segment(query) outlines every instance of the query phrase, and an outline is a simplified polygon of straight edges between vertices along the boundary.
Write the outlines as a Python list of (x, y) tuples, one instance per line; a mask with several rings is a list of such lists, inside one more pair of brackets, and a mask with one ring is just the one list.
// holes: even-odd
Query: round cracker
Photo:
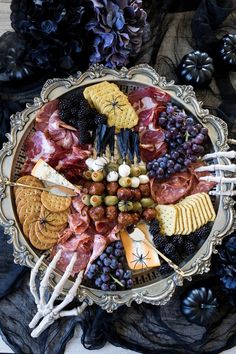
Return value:
[(30, 203), (27, 203), (22, 206), (20, 210), (18, 215), (19, 217), (20, 223), (23, 224), (24, 220), (31, 214), (36, 213), (40, 214), (41, 206), (41, 202), (34, 202)]
[(20, 210), (23, 205), (28, 203), (37, 202), (41, 202), (41, 196), (39, 195), (31, 195), (26, 198), (23, 198), (19, 200), (16, 204), (17, 209), (17, 213), (19, 213)]
[(28, 239), (29, 237), (30, 226), (35, 223), (39, 220), (39, 215), (38, 213), (35, 213), (31, 214), (27, 217), (26, 218), (24, 221), (23, 226), (23, 230), (24, 234)]
[(68, 216), (70, 213), (70, 208), (60, 212), (53, 212), (45, 208), (43, 204), (42, 206), (40, 216), (46, 222), (48, 227), (50, 228), (50, 226), (57, 226), (66, 224), (68, 221)]
[(23, 188), (16, 196), (16, 205), (21, 201), (19, 200), (25, 199), (29, 197), (32, 197), (37, 195), (37, 196), (41, 197), (41, 193), (43, 193), (37, 189), (25, 188)]
[(41, 201), (45, 208), (53, 212), (60, 212), (64, 211), (70, 207), (71, 203), (71, 198), (69, 197), (63, 197), (55, 195), (45, 191), (43, 191), (41, 195)]
[(42, 233), (40, 227), (40, 223), (37, 221), (35, 224), (35, 231), (36, 235), (40, 242), (47, 244), (47, 243), (51, 244), (52, 243), (56, 244), (58, 240), (58, 230), (56, 231), (49, 230), (47, 234)]
[(35, 224), (30, 225), (29, 236), (30, 241), (33, 246), (34, 247), (39, 250), (47, 250), (53, 247), (55, 243), (44, 243), (39, 240), (36, 235), (35, 230)]
[[(16, 182), (17, 183), (19, 183), (37, 187), (44, 187), (43, 183), (38, 179), (32, 176), (28, 175), (27, 175), (19, 178)], [(22, 187), (18, 186), (20, 187), (15, 186), (17, 187), (14, 187), (14, 191), (16, 196), (17, 196), (19, 192), (26, 189), (27, 188)]]

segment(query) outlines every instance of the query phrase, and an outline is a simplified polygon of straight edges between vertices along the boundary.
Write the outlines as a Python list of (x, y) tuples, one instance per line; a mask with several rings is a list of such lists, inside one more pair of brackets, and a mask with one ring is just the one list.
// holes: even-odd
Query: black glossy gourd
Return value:
[(204, 287), (199, 287), (201, 288), (196, 288), (189, 291), (186, 296), (182, 299), (181, 310), (183, 314), (184, 314), (188, 321), (200, 325), (207, 325), (211, 321), (213, 317), (217, 312), (218, 302), (211, 289)]
[(183, 57), (178, 67), (178, 75), (180, 82), (185, 84), (189, 84), (195, 87), (202, 87), (206, 86), (211, 82), (214, 71), (213, 61), (211, 57), (207, 53), (198, 51), (193, 51)]
[(220, 59), (228, 68), (236, 70), (236, 34), (227, 34), (229, 35), (225, 35), (220, 41), (219, 46), (219, 57)]

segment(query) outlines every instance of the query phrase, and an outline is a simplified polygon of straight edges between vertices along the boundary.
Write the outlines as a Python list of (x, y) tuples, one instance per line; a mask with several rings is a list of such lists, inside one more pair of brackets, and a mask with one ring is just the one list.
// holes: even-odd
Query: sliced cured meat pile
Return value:
[(140, 132), (140, 152), (142, 160), (145, 162), (151, 161), (164, 155), (167, 151), (167, 145), (165, 141), (164, 142), (165, 138), (164, 130), (160, 128), (158, 129), (152, 130), (146, 129)]
[(160, 181), (153, 179), (151, 181), (151, 194), (153, 199), (159, 204), (170, 204), (178, 202), (182, 198), (188, 195), (195, 194), (201, 192), (207, 192), (215, 186), (214, 182), (199, 181), (199, 177), (209, 175), (209, 173), (205, 172), (195, 172), (194, 170), (200, 166), (204, 163), (196, 162), (198, 163), (193, 163), (189, 166), (188, 171), (184, 172), (176, 173), (172, 176), (166, 180)]
[(168, 94), (155, 88), (151, 87), (141, 88), (136, 90), (128, 95), (129, 102), (132, 104), (135, 110), (139, 117), (138, 129), (156, 127), (156, 126), (160, 112), (164, 111), (167, 103), (171, 99)]
[(24, 165), (21, 172), (23, 174), (30, 174), (31, 171), (35, 163), (41, 158), (43, 159), (58, 171), (63, 173), (65, 177), (74, 182), (76, 182), (77, 178), (81, 175), (83, 170), (85, 167), (85, 161), (91, 154), (91, 146), (86, 145), (82, 146), (79, 144), (78, 137), (78, 132), (72, 127), (61, 121), (59, 117), (58, 104), (59, 100), (54, 100), (44, 105), (36, 115), (35, 126), (36, 132), (27, 137), (24, 146), (26, 157)]

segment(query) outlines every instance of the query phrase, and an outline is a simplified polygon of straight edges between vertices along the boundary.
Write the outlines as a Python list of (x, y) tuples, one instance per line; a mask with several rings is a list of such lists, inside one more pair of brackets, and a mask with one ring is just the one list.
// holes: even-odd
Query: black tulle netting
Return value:
[[(97, 306), (88, 307), (81, 317), (65, 318), (56, 322), (36, 340), (31, 338), (28, 324), (36, 310), (28, 285), (29, 279), (29, 270), (13, 264), (12, 246), (6, 243), (7, 238), (1, 228), (0, 245), (0, 327), (2, 336), (15, 352), (25, 354), (62, 354), (68, 341), (73, 335), (75, 326), (79, 324), (83, 330), (82, 343), (88, 349), (98, 349), (103, 347), (107, 341), (117, 346), (148, 354), (193, 354), (217, 354), (236, 345), (236, 309), (235, 302), (236, 294), (234, 289), (236, 270), (235, 236), (228, 237), (221, 247), (219, 255), (213, 256), (211, 272), (205, 275), (195, 277), (191, 283), (186, 281), (183, 287), (179, 287), (170, 301), (163, 307), (146, 304), (133, 304), (130, 308), (123, 306), (112, 314), (108, 314)], [(197, 98), (204, 102), (204, 107), (227, 122), (230, 137), (236, 138), (236, 91), (235, 72), (223, 70), (215, 57), (215, 51), (219, 39), (227, 33), (236, 33), (236, 2), (227, 0), (194, 0), (190, 1), (160, 0), (145, 0), (143, 5), (148, 17), (149, 29), (142, 34), (146, 36), (140, 52), (135, 57), (129, 56), (130, 65), (148, 63), (169, 80), (175, 80), (178, 84), (177, 67), (182, 57), (193, 50), (203, 50), (213, 57), (215, 68), (214, 78), (207, 88), (196, 90)], [(14, 113), (23, 109), (26, 102), (31, 102), (33, 98), (38, 95), (44, 80), (55, 75), (46, 64), (37, 72), (30, 61), (23, 61), (27, 55), (26, 50), (31, 43), (23, 38), (17, 42), (15, 33), (7, 33), (0, 40), (0, 132), (1, 144), (5, 139), (4, 133), (10, 130), (9, 116)], [(205, 286), (211, 288), (219, 304), (210, 322), (199, 325), (190, 323), (181, 311), (181, 302), (189, 290)], [(76, 61), (76, 53), (71, 53), (72, 61), (64, 61), (57, 71), (57, 75), (66, 75), (88, 65), (88, 52), (83, 63)], [(35, 3), (50, 7), (55, 1), (34, 0)], [(51, 57), (42, 52), (37, 60), (47, 61)], [(46, 23), (44, 28), (48, 31), (54, 31), (53, 23)], [(20, 74), (19, 83), (10, 80)], [(11, 48), (8, 57), (4, 57), (7, 48)], [(66, 46), (64, 60), (69, 60)], [(31, 77), (30, 81), (23, 81), (27, 77)], [(66, 65), (70, 65), (70, 70), (66, 70)], [(54, 40), (57, 33), (51, 35)], [(53, 50), (57, 50), (53, 41)], [(23, 5), (29, 2), (23, 1)]]

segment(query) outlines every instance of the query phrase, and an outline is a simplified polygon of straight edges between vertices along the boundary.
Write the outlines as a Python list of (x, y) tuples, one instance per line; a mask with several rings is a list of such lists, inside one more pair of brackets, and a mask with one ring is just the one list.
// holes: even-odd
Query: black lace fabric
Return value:
[[(63, 318), (57, 321), (37, 339), (31, 338), (28, 324), (37, 310), (29, 290), (29, 269), (13, 264), (12, 245), (7, 243), (8, 238), (1, 228), (0, 239), (0, 331), (4, 340), (17, 354), (63, 354), (66, 344), (73, 335), (76, 324), (80, 325), (83, 331), (82, 343), (86, 349), (98, 349), (103, 347), (107, 341), (114, 345), (147, 354), (216, 354), (236, 345), (236, 309), (235, 305), (236, 289), (231, 285), (235, 283), (236, 265), (235, 236), (221, 246), (220, 254), (213, 256), (211, 273), (195, 277), (191, 283), (186, 281), (183, 287), (179, 287), (170, 301), (164, 306), (157, 306), (133, 303), (131, 307), (122, 306), (111, 315), (95, 305), (88, 307), (80, 317)], [(206, 50), (213, 58), (218, 39), (227, 33), (236, 33), (236, 1), (223, 0), (181, 1), (169, 0), (147, 0), (143, 2), (148, 15), (150, 30), (140, 53), (130, 64), (148, 63), (169, 80), (174, 80), (178, 83), (176, 72), (178, 64), (183, 56), (193, 50)], [(219, 116), (228, 123), (230, 137), (235, 138), (236, 134), (236, 79), (235, 72), (222, 71), (216, 62), (214, 78), (209, 87), (196, 90), (197, 96), (212, 113)], [(48, 70), (44, 78), (16, 84), (9, 82), (9, 77), (3, 75), (4, 70), (0, 66), (0, 121), (1, 143), (5, 140), (4, 133), (10, 129), (9, 118), (11, 114), (24, 108), (25, 103), (30, 101), (39, 94), (43, 81), (49, 77)], [(191, 288), (209, 286), (217, 297), (219, 305), (210, 323), (199, 325), (190, 323), (181, 311), (181, 300)], [(0, 39), (0, 48), (9, 47), (16, 48), (19, 43), (13, 43), (12, 34)], [(71, 72), (81, 69), (78, 63)], [(227, 270), (227, 277), (221, 275)], [(25, 62), (26, 70), (31, 70)], [(19, 47), (23, 54), (25, 48)], [(60, 75), (69, 74), (61, 71)], [(74, 302), (71, 306), (78, 305)]]

